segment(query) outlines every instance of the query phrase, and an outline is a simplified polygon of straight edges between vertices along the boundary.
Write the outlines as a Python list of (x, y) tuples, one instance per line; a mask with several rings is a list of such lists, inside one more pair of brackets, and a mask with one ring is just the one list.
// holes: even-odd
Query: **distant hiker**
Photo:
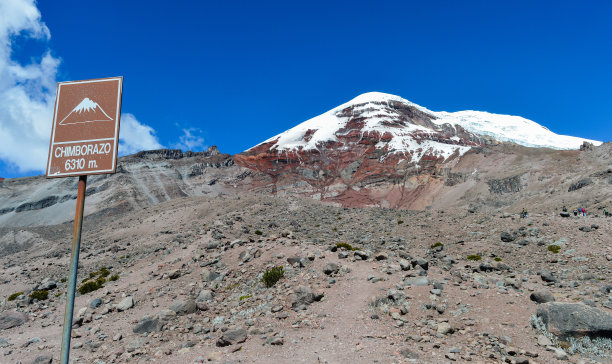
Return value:
[(587, 212), (585, 208), (582, 208), (582, 213), (585, 218), (587, 216)]
[(604, 216), (607, 217), (612, 216), (612, 212), (611, 214), (607, 209), (607, 208), (604, 207), (603, 210)]
[(567, 212), (567, 207), (564, 205), (562, 209), (563, 212)]
[(526, 218), (528, 215), (527, 211), (524, 207), (521, 213), (521, 218)]
[(574, 208), (573, 212), (574, 216), (577, 216), (578, 212), (578, 209), (576, 208)]

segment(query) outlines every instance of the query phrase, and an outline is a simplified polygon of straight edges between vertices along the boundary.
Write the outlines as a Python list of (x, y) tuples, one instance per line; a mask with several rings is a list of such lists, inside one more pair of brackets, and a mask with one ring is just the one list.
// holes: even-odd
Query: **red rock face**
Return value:
[[(316, 142), (316, 148), (307, 148), (300, 146), (293, 148), (283, 148), (279, 143), (279, 138), (259, 145), (233, 157), (237, 164), (258, 172), (262, 177), (261, 182), (273, 191), (294, 191), (346, 206), (367, 206), (378, 205), (394, 207), (416, 207), (420, 192), (427, 189), (423, 184), (432, 182), (424, 177), (435, 175), (436, 170), (456, 160), (460, 154), (460, 149), (446, 157), (449, 151), (458, 146), (468, 147), (480, 145), (479, 138), (458, 127), (447, 124), (437, 125), (431, 121), (434, 117), (412, 106), (399, 102), (369, 103), (351, 105), (343, 109), (332, 111), (341, 121), (331, 140)], [(397, 150), (398, 133), (414, 147)], [(301, 138), (306, 143), (311, 141), (317, 129), (306, 129)], [(372, 129), (372, 118), (377, 118), (377, 127)], [(430, 129), (410, 127), (414, 125)]]

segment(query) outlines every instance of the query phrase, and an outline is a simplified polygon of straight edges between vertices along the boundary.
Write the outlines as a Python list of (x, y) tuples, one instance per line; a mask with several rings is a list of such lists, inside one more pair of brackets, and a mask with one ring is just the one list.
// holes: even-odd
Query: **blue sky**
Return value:
[[(3, 0), (6, 14), (24, 12), (21, 24), (18, 16), (0, 15), (0, 64), (0, 95), (20, 89), (19, 95), (32, 102), (37, 113), (13, 110), (0, 100), (0, 158), (0, 177), (13, 177), (41, 174), (46, 158), (52, 114), (44, 113), (54, 98), (54, 82), (124, 75), (122, 132), (124, 153), (157, 146), (198, 150), (216, 144), (222, 152), (235, 154), (368, 91), (379, 91), (398, 95), (435, 111), (477, 110), (522, 116), (546, 126), (555, 133), (606, 141), (612, 140), (612, 1), (507, 1), (287, 2), (100, 1), (96, 2), (42, 0), (35, 4), (30, 0)], [(25, 135), (26, 143), (2, 142), (18, 134), (9, 130), (36, 129), (36, 135)], [(27, 161), (14, 150), (29, 143)], [(11, 76), (8, 82), (1, 81), (4, 72)]]

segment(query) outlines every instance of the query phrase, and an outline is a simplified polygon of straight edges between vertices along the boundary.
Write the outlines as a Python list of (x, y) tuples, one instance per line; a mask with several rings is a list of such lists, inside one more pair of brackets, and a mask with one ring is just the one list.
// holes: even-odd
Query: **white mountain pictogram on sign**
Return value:
[(101, 108), (99, 104), (92, 100), (86, 97), (61, 121), (60, 121), (59, 125), (66, 125), (75, 124), (96, 122), (101, 121), (112, 121), (113, 119)]

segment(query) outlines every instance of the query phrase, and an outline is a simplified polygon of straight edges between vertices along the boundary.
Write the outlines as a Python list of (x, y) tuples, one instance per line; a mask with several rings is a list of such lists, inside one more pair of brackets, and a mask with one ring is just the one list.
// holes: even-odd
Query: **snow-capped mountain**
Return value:
[[(239, 165), (259, 172), (269, 180), (257, 182), (273, 191), (284, 190), (291, 191), (300, 190), (311, 196), (314, 190), (318, 198), (346, 205), (372, 205), (407, 206), (421, 208), (431, 202), (434, 196), (448, 187), (479, 179), (479, 171), (500, 169), (502, 175), (508, 172), (503, 166), (511, 166), (515, 153), (504, 150), (514, 150), (519, 154), (530, 154), (529, 147), (539, 147), (537, 153), (546, 155), (560, 153), (554, 149), (578, 149), (586, 141), (598, 146), (600, 142), (556, 134), (535, 122), (516, 116), (500, 115), (477, 111), (435, 112), (397, 96), (374, 92), (364, 94), (323, 114), (306, 121), (235, 156), (235, 162)], [(501, 179), (499, 183), (513, 191), (522, 189), (521, 174), (510, 180)], [(513, 147), (512, 143), (525, 147)]]
[[(473, 135), (472, 140), (477, 143), (510, 142), (529, 147), (542, 147), (556, 149), (578, 149), (585, 141), (598, 145), (602, 142), (580, 138), (555, 134), (546, 128), (530, 120), (517, 116), (495, 114), (478, 111), (435, 112), (397, 96), (375, 92), (371, 92), (362, 95), (325, 113), (304, 122), (259, 144), (275, 143), (270, 149), (280, 152), (291, 150), (310, 150), (319, 148), (322, 144), (332, 141), (338, 141), (340, 136), (351, 131), (349, 124), (356, 118), (364, 118), (365, 124), (360, 131), (362, 135), (375, 131), (382, 135), (389, 133), (393, 137), (388, 141), (383, 141), (376, 146), (381, 149), (385, 148), (398, 153), (411, 153), (413, 161), (418, 161), (425, 153), (432, 153), (446, 158), (456, 152), (462, 154), (469, 150), (470, 146), (462, 146), (459, 137), (455, 136), (439, 141), (434, 138), (443, 129), (446, 135), (459, 127)], [(417, 109), (421, 120), (408, 120), (402, 110)], [(425, 140), (421, 137), (414, 138), (415, 134), (434, 136), (433, 140)]]
[(113, 120), (102, 108), (99, 104), (89, 98), (85, 97), (59, 124), (64, 125), (95, 122), (98, 121), (108, 121)]

